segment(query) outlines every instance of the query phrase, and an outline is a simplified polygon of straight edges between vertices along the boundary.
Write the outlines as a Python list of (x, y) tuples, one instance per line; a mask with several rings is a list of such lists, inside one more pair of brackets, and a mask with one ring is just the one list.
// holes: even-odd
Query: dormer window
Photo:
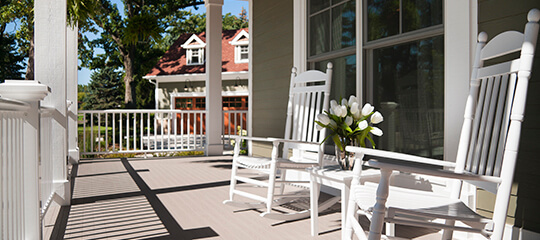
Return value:
[(186, 49), (186, 64), (189, 65), (199, 65), (204, 64), (204, 50), (206, 45), (197, 35), (193, 34), (183, 45), (180, 46), (185, 49)]
[(187, 65), (199, 65), (204, 63), (204, 60), (203, 55), (204, 49), (200, 48), (202, 49), (187, 49)]
[(243, 30), (229, 43), (234, 46), (235, 46), (235, 62), (238, 63), (245, 63), (249, 62), (249, 37), (248, 33), (244, 30)]

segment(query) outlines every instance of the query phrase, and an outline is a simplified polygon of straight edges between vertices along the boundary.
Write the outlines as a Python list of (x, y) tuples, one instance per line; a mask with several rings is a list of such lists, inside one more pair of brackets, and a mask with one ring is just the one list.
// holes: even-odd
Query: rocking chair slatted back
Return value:
[[(325, 129), (318, 131), (315, 124), (316, 116), (328, 108), (328, 102), (331, 85), (331, 81), (327, 80), (331, 78), (332, 70), (332, 66), (329, 62), (326, 73), (312, 70), (305, 72), (297, 76), (296, 69), (292, 71), (286, 122), (285, 139), (309, 142), (321, 142), (325, 136)], [(293, 149), (293, 157), (306, 158), (302, 155), (304, 150), (323, 153), (323, 151), (317, 151), (323, 148), (323, 144), (315, 148), (309, 149), (305, 149), (305, 145), (303, 146), (292, 143), (285, 143), (283, 155), (283, 158), (288, 158), (288, 149)], [(322, 156), (317, 156), (319, 161), (322, 161)]]
[[(470, 91), (465, 111), (465, 116), (457, 158), (456, 172), (466, 171), (476, 174), (500, 177), (502, 182), (493, 187), (480, 186), (495, 193), (502, 190), (506, 192), (510, 190), (517, 158), (519, 139), (524, 113), (528, 83), (532, 68), (532, 62), (538, 34), (538, 27), (537, 12), (531, 11), (524, 33), (509, 31), (498, 35), (486, 44), (487, 34), (483, 33), (479, 34), (475, 61), (471, 78)], [(487, 60), (500, 63), (483, 66)], [(508, 204), (506, 200), (496, 204)], [(510, 58), (518, 59), (507, 60)]]

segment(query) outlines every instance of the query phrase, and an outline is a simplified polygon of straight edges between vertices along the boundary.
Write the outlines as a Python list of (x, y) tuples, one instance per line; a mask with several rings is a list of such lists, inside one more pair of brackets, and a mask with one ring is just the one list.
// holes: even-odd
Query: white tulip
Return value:
[(341, 115), (341, 109), (340, 105), (335, 105), (337, 106), (331, 107), (330, 112), (330, 113), (334, 115), (339, 116)]
[(330, 119), (329, 127), (330, 126), (334, 128), (337, 127), (337, 124), (334, 120)]
[(347, 107), (348, 106), (348, 102), (347, 99), (342, 99), (341, 105)]
[(316, 118), (317, 118), (318, 121), (324, 125), (328, 125), (330, 122), (330, 118), (325, 114), (318, 114)]
[(359, 130), (363, 130), (367, 128), (368, 126), (368, 124), (366, 120), (361, 121), (358, 125), (358, 127), (361, 129)]
[(342, 113), (338, 116), (343, 117), (347, 116), (347, 107), (345, 106), (339, 106), (340, 110), (341, 109), (340, 113)]
[(330, 107), (333, 108), (338, 105), (336, 100), (331, 100), (330, 103)]
[(356, 102), (351, 102), (353, 103), (348, 106), (350, 106), (350, 110), (353, 115), (359, 112), (360, 111), (359, 106), (360, 105)]
[(338, 105), (336, 101), (335, 100), (331, 100), (330, 103), (330, 114), (336, 115), (335, 111), (334, 111), (335, 109)]
[(373, 134), (377, 136), (381, 136), (383, 135), (383, 131), (379, 128), (375, 127), (371, 127), (373, 128), (369, 131)]
[(356, 97), (353, 95), (351, 95), (349, 99), (348, 104), (350, 106), (352, 106), (353, 103), (357, 103), (358, 102)]
[(362, 115), (365, 116), (369, 115), (372, 111), (373, 113), (374, 108), (371, 104), (367, 103), (366, 103), (362, 109)]
[(381, 113), (377, 111), (372, 115), (371, 116), (371, 123), (373, 124), (377, 124), (383, 121), (383, 117)]
[(320, 131), (325, 128), (323, 127), (318, 124), (316, 124), (316, 128), (319, 132)]
[(353, 116), (355, 120), (357, 120), (361, 119), (362, 116), (360, 111), (359, 111), (355, 113), (354, 112)]
[(348, 115), (345, 119), (345, 124), (348, 126), (352, 125), (353, 121), (353, 118), (349, 116)]

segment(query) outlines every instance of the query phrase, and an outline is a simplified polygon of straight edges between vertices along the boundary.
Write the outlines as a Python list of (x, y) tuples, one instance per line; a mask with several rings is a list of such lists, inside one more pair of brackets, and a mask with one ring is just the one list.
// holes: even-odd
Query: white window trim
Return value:
[[(235, 48), (235, 63), (248, 63), (249, 61), (249, 48), (248, 44), (245, 44), (241, 45), (236, 45)], [(247, 47), (248, 51), (247, 49), (248, 58), (246, 59), (242, 59), (241, 56), (242, 52), (241, 49), (243, 46)]]
[[(249, 38), (249, 34), (244, 30), (242, 30), (233, 40), (229, 42), (231, 45), (235, 46), (235, 63), (248, 63), (249, 61), (249, 42), (250, 42)], [(248, 48), (248, 58), (246, 59), (241, 59), (241, 47), (243, 46), (247, 46)], [(238, 41), (243, 38), (243, 37), (247, 38), (247, 41)]]
[[(186, 49), (186, 65), (200, 65), (204, 64), (205, 57), (204, 52), (206, 45), (196, 34), (193, 34), (185, 43), (180, 46), (185, 49)], [(193, 54), (193, 50), (196, 50), (194, 49), (199, 50), (198, 53), (199, 54), (198, 58), (198, 62), (195, 63), (191, 62)], [(190, 44), (194, 42), (198, 43), (196, 44)]]

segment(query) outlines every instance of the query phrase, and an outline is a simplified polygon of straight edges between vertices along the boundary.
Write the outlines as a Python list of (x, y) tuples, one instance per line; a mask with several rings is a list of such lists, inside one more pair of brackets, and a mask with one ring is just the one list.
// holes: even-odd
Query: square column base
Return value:
[(223, 155), (223, 144), (209, 144), (206, 149), (206, 156), (219, 156)]

